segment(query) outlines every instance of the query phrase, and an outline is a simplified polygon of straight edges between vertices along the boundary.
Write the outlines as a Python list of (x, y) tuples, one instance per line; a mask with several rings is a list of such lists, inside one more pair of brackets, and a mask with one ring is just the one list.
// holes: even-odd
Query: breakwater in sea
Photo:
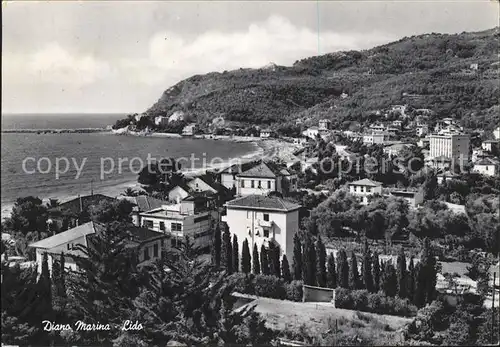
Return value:
[(104, 128), (78, 128), (76, 129), (2, 129), (1, 132), (4, 133), (25, 133), (46, 134), (69, 133), (85, 133), (108, 132), (111, 130), (110, 129)]

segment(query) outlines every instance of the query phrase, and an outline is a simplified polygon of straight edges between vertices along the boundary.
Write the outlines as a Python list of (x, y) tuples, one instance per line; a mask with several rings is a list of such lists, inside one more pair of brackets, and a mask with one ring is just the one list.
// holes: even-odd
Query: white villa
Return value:
[(294, 235), (299, 231), (299, 213), (300, 205), (287, 201), (277, 197), (270, 197), (259, 195), (250, 195), (229, 201), (226, 205), (227, 209), (227, 214), (222, 217), (222, 221), (226, 222), (231, 233), (237, 236), (238, 239), (240, 254), (243, 247), (243, 241), (247, 238), (249, 245), (251, 255), (255, 244), (260, 252), (261, 245), (268, 247), (270, 242), (274, 242), (280, 248), (280, 259), (285, 253), (290, 263), (293, 258), (293, 241)]
[(363, 204), (368, 204), (368, 197), (377, 193), (382, 195), (382, 183), (365, 178), (366, 179), (359, 180), (348, 184), (349, 187), (349, 191), (351, 194), (360, 198)]
[(499, 169), (500, 165), (498, 161), (494, 159), (490, 158), (484, 158), (474, 163), (473, 170), (473, 171), (483, 175), (490, 176), (495, 176), (499, 174)]
[[(236, 177), (236, 194), (240, 196), (253, 195), (266, 195), (269, 193), (274, 191), (282, 193), (286, 189), (290, 191), (295, 191), (297, 188), (297, 176), (291, 173), (286, 169), (280, 169), (269, 163), (260, 162), (260, 164), (240, 173)], [(286, 188), (285, 185), (289, 186)]]

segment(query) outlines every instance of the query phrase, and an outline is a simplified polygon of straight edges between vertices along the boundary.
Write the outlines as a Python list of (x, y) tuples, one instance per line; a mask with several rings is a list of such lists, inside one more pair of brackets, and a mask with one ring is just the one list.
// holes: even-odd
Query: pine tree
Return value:
[(221, 231), (219, 225), (217, 225), (214, 231), (212, 245), (213, 243), (212, 252), (212, 265), (217, 269), (219, 269), (221, 265)]
[(270, 270), (268, 253), (266, 248), (262, 244), (260, 253), (261, 267), (262, 274), (266, 275), (270, 275)]
[(416, 306), (421, 307), (428, 303), (432, 302), (434, 300), (436, 291), (435, 288), (437, 280), (437, 267), (436, 260), (433, 254), (431, 249), (429, 240), (426, 238), (424, 241), (424, 245), (422, 254), (419, 266), (417, 266), (417, 284), (416, 289), (417, 295)]
[(346, 253), (344, 249), (341, 249), (338, 253), (337, 257), (338, 275), (338, 285), (343, 288), (349, 288), (349, 267)]
[(285, 253), (282, 258), (282, 266), (281, 264), (282, 272), (282, 276), (286, 283), (287, 281), (287, 283), (291, 282), (292, 278), (291, 276), (289, 264)]
[(238, 272), (239, 270), (239, 251), (238, 240), (236, 234), (233, 235), (232, 252), (232, 268), (234, 272)]
[(380, 266), (379, 257), (377, 251), (375, 251), (373, 255), (372, 274), (373, 272), (373, 284), (374, 292), (378, 292), (380, 288)]
[(302, 260), (302, 247), (298, 234), (295, 234), (293, 239), (294, 243), (293, 256), (293, 275), (295, 280), (301, 280), (302, 278), (303, 267)]
[(415, 297), (415, 272), (414, 261), (413, 257), (411, 257), (409, 262), (409, 266), (407, 276), (407, 297), (412, 303)]
[(406, 298), (407, 296), (407, 280), (406, 259), (404, 251), (402, 247), (401, 246), (397, 259), (397, 269), (398, 291), (398, 296), (401, 298)]
[(320, 236), (319, 235), (316, 244), (317, 259), (316, 280), (318, 286), (321, 287), (325, 287), (326, 285), (326, 251), (325, 246), (322, 241)]
[(368, 292), (372, 293), (373, 291), (374, 293), (374, 288), (372, 272), (372, 263), (370, 251), (368, 247), (367, 243), (365, 243), (365, 248), (363, 258), (363, 280), (364, 286)]
[(392, 297), (396, 296), (398, 290), (397, 285), (397, 276), (396, 271), (392, 263), (388, 262), (385, 266), (383, 279), (383, 283), (382, 288), (386, 296), (388, 296)]
[(303, 278), (304, 284), (311, 285), (316, 285), (316, 270), (317, 266), (316, 259), (316, 250), (309, 236), (305, 241), (303, 256)]
[(335, 289), (337, 286), (337, 276), (335, 264), (335, 259), (334, 257), (333, 252), (329, 254), (327, 262), (328, 263), (327, 280), (327, 287), (330, 288)]
[(349, 288), (354, 289), (352, 290), (360, 289), (359, 280), (359, 273), (358, 269), (356, 256), (353, 250), (351, 253), (350, 265), (349, 280)]
[(261, 273), (260, 265), (259, 254), (256, 243), (254, 245), (252, 258), (253, 266), (253, 273), (256, 274), (256, 275)]
[(267, 253), (270, 270), (270, 274), (279, 277), (281, 276), (280, 262), (279, 257), (279, 249), (275, 244), (271, 242), (269, 246), (269, 249)]
[(245, 239), (242, 246), (242, 264), (241, 266), (242, 272), (247, 274), (251, 272), (251, 259), (248, 241), (245, 237)]

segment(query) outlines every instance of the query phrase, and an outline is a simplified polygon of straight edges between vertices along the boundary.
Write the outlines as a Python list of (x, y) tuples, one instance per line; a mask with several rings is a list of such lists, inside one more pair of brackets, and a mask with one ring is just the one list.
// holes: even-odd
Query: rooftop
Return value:
[(366, 178), (364, 179), (349, 183), (349, 185), (366, 186), (375, 187), (382, 186), (382, 183), (377, 181), (374, 181)]
[(253, 167), (239, 174), (238, 176), (245, 177), (251, 177), (270, 178), (275, 178), (278, 176), (277, 175), (267, 164), (262, 162), (256, 166)]
[(287, 212), (299, 209), (302, 206), (278, 197), (273, 196), (251, 195), (246, 196), (232, 200), (226, 203), (227, 208), (248, 208), (261, 209), (283, 211)]
[(136, 210), (140, 212), (144, 211), (148, 211), (162, 206), (165, 202), (165, 201), (158, 199), (145, 195), (138, 195), (140, 196), (132, 197), (120, 197), (120, 199), (124, 199), (136, 205)]
[(498, 161), (487, 157), (482, 159), (477, 162), (474, 163), (474, 165), (499, 165), (499, 163)]

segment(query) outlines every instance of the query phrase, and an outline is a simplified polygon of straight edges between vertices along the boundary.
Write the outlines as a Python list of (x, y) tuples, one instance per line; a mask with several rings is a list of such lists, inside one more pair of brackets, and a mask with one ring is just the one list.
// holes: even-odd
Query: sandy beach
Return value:
[[(205, 135), (195, 137), (195, 138), (206, 139), (210, 139), (216, 141), (227, 141), (228, 145), (232, 142), (249, 142), (255, 144), (255, 150), (243, 155), (238, 158), (234, 158), (230, 161), (214, 163), (210, 163), (205, 167), (181, 170), (185, 176), (189, 177), (205, 173), (208, 170), (221, 170), (233, 164), (246, 162), (259, 159), (269, 160), (278, 158), (287, 163), (293, 163), (300, 159), (292, 154), (302, 146), (278, 139), (264, 139), (256, 137), (219, 136)], [(127, 188), (137, 189), (141, 189), (141, 185), (134, 179), (122, 183), (101, 187), (94, 189), (94, 193), (98, 193), (114, 197), (121, 195)], [(2, 203), (1, 208), (1, 219), (9, 217), (14, 203)], [(61, 203), (79, 197), (75, 195), (60, 193), (49, 197), (58, 199)], [(167, 137), (172, 134), (162, 134), (154, 133), (146, 136), (163, 137)], [(125, 136), (142, 136), (138, 134), (122, 134)], [(39, 197), (44, 199), (44, 201), (48, 201), (48, 197)]]

